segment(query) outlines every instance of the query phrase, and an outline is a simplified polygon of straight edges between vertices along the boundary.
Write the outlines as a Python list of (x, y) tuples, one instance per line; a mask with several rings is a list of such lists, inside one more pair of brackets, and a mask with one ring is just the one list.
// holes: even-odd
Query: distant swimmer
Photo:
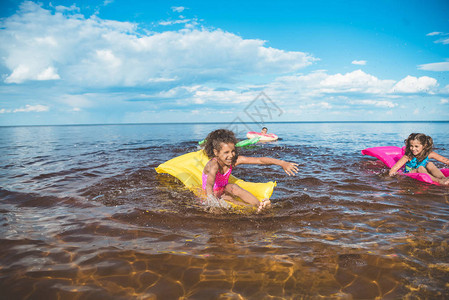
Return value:
[(247, 133), (247, 138), (249, 139), (257, 137), (260, 137), (260, 141), (276, 141), (278, 138), (279, 137), (275, 134), (271, 133), (267, 133), (268, 130), (267, 127), (263, 127), (261, 131), (262, 132), (257, 132), (251, 131)]

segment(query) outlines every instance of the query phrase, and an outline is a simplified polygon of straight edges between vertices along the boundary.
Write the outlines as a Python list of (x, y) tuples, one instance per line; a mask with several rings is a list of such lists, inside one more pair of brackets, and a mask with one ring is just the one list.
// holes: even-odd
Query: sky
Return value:
[(30, 1), (0, 0), (0, 126), (82, 124), (191, 122), (381, 121), (449, 121), (449, 1), (384, 0), (368, 1), (262, 1), (134, 0)]

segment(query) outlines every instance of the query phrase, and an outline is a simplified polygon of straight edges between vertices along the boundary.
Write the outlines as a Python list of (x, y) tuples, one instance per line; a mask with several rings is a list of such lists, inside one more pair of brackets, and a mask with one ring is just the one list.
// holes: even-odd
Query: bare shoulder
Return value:
[(408, 161), (412, 160), (412, 157), (410, 157), (407, 155), (403, 155), (401, 159), (401, 160)]
[(428, 156), (430, 158), (434, 158), (437, 153), (433, 151), (431, 151)]
[(447, 158), (433, 151), (429, 154), (429, 156), (427, 157), (441, 161), (445, 161), (444, 162), (449, 159), (447, 159)]
[(438, 154), (434, 151), (433, 151), (429, 153), (428, 157), (434, 159), (441, 157), (442, 156)]
[(214, 159), (210, 159), (206, 164), (204, 168), (204, 173), (217, 173), (217, 172), (219, 168), (218, 162)]
[(409, 156), (405, 155), (403, 155), (395, 164), (395, 166), (399, 166), (400, 167), (412, 159)]

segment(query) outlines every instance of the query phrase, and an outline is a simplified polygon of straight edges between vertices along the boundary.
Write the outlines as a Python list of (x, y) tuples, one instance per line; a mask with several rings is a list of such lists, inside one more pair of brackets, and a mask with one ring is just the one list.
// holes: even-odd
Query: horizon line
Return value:
[(374, 123), (449, 123), (449, 121), (445, 120), (427, 120), (413, 121), (410, 120), (406, 121), (280, 121), (258, 122), (159, 122), (153, 123), (149, 122), (135, 123), (98, 123), (70, 124), (51, 124), (29, 125), (0, 125), (0, 127), (34, 127), (67, 126), (108, 126), (127, 125), (125, 126), (134, 125), (181, 125), (210, 124), (257, 124), (262, 126), (265, 124), (273, 124), (312, 123)]

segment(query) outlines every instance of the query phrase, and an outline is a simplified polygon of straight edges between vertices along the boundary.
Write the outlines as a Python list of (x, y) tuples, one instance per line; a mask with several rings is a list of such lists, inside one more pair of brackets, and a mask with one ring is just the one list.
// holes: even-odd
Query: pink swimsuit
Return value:
[[(232, 171), (232, 165), (229, 170), (224, 174), (222, 174), (219, 172), (216, 173), (215, 182), (213, 188), (214, 191), (219, 191), (220, 193), (224, 192), (224, 189), (228, 183), (228, 181)], [(207, 178), (208, 174), (202, 173), (202, 186), (203, 190), (206, 190)]]

